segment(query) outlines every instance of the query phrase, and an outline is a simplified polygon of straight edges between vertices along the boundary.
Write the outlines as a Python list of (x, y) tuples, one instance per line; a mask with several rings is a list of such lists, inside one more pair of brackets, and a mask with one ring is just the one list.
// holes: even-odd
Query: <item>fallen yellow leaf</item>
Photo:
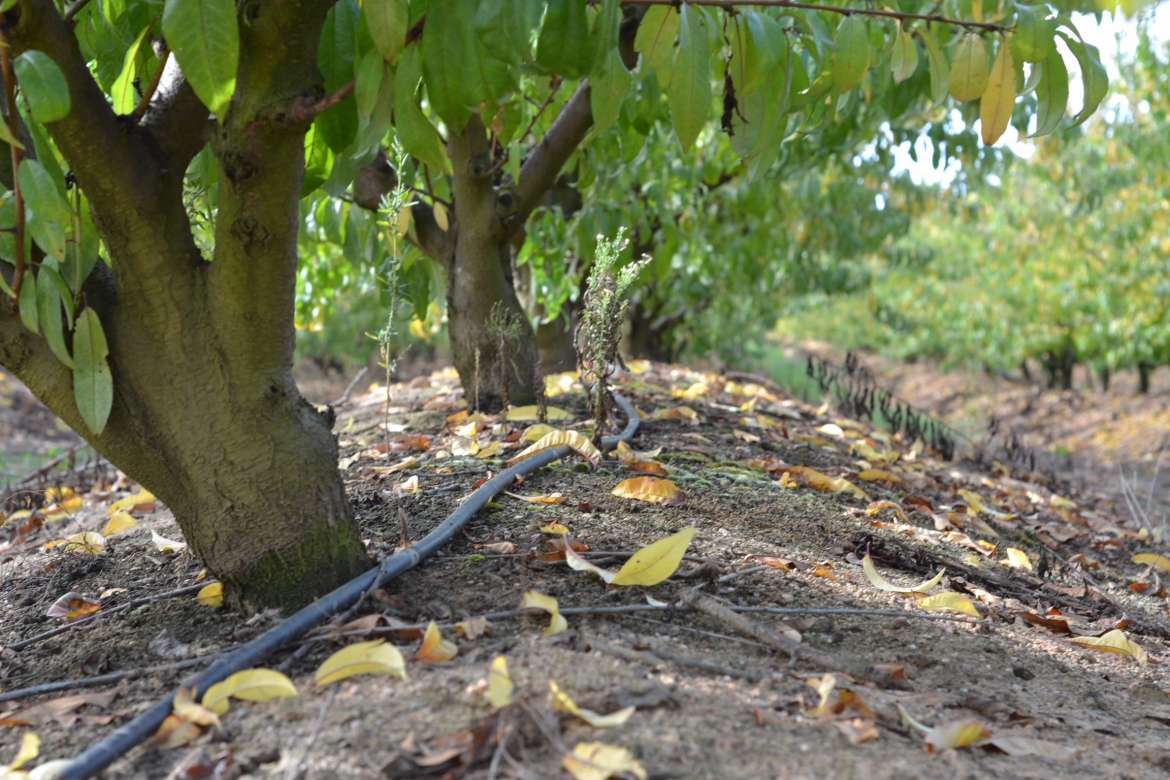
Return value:
[(113, 536), (130, 531), (137, 527), (138, 523), (127, 511), (119, 511), (110, 516), (101, 533), (107, 537)]
[(611, 491), (612, 495), (653, 503), (676, 505), (684, 500), (685, 496), (675, 483), (670, 480), (647, 476), (633, 478), (622, 481)]
[(616, 576), (616, 572), (602, 568), (588, 561), (573, 548), (572, 540), (566, 536), (566, 543), (564, 546), (564, 555), (567, 565), (574, 570), (588, 572), (595, 574), (608, 584), (612, 583)]
[(503, 449), (501, 443), (497, 441), (494, 441), (479, 450), (476, 454), (477, 458), (485, 460), (499, 456)]
[(224, 600), (223, 584), (219, 581), (210, 583), (199, 590), (196, 596), (196, 600), (201, 604), (213, 608), (217, 608), (222, 607)]
[(863, 481), (870, 482), (880, 481), (890, 484), (902, 484), (904, 481), (902, 477), (891, 472), (877, 469), (867, 469), (858, 473), (857, 478)]
[(542, 533), (552, 535), (565, 535), (569, 533), (571, 529), (567, 526), (558, 522), (552, 522), (543, 526), (538, 530)]
[(560, 614), (558, 602), (555, 598), (536, 591), (527, 591), (522, 598), (521, 608), (533, 608), (543, 610), (550, 615), (550, 622), (543, 632), (543, 636), (552, 636), (567, 630), (568, 624), (564, 617)]
[(1130, 640), (1121, 629), (1113, 629), (1098, 637), (1087, 637), (1081, 636), (1070, 638), (1071, 642), (1087, 649), (1132, 657), (1142, 666), (1148, 665), (1148, 654), (1143, 648)]
[(530, 503), (544, 505), (556, 505), (563, 504), (566, 499), (559, 491), (554, 493), (545, 495), (529, 495), (529, 496), (514, 494), (508, 494), (518, 499)]
[(356, 675), (367, 674), (384, 674), (406, 679), (405, 663), (401, 654), (395, 646), (382, 640), (372, 640), (353, 644), (336, 652), (326, 659), (316, 671), (314, 676), (317, 686), (324, 686)]
[(920, 598), (917, 603), (920, 608), (927, 611), (946, 611), (964, 614), (977, 618), (982, 617), (974, 604), (967, 596), (954, 592), (945, 592)]
[(193, 689), (181, 687), (174, 696), (172, 707), (173, 714), (186, 722), (199, 726), (219, 726), (220, 722), (217, 714), (203, 705), (195, 702), (193, 696)]
[(892, 511), (898, 519), (904, 522), (908, 521), (905, 511), (897, 504), (890, 500), (880, 500), (870, 504), (865, 511), (866, 516), (871, 517), (875, 517), (883, 511)]
[(158, 551), (167, 554), (182, 553), (187, 547), (186, 543), (175, 541), (162, 536), (156, 532), (152, 531), (152, 542)]
[(1170, 558), (1154, 553), (1140, 553), (1133, 556), (1132, 562), (1139, 564), (1151, 566), (1166, 573), (1170, 573)]
[(509, 465), (515, 464), (546, 450), (564, 446), (568, 446), (587, 460), (595, 468), (600, 462), (602, 457), (601, 453), (586, 436), (576, 431), (569, 431), (555, 430), (546, 434), (533, 444), (508, 461)]
[(652, 586), (669, 578), (678, 568), (687, 549), (695, 534), (695, 527), (689, 526), (674, 534), (659, 540), (639, 550), (621, 567), (612, 581), (613, 585), (633, 585)]
[(8, 766), (5, 774), (18, 770), (30, 761), (36, 758), (39, 754), (41, 740), (38, 734), (33, 731), (27, 731), (22, 734), (21, 743), (15, 758)]
[(274, 670), (262, 668), (254, 668), (240, 671), (209, 687), (201, 699), (201, 705), (219, 715), (223, 715), (229, 710), (230, 698), (258, 702), (264, 702), (279, 698), (291, 698), (299, 695), (295, 685), (286, 675)]
[(862, 490), (845, 479), (840, 477), (834, 478), (809, 467), (797, 466), (788, 466), (785, 470), (788, 475), (794, 475), (800, 478), (808, 487), (821, 492), (838, 493), (847, 492), (857, 498), (868, 501), (870, 500), (869, 496)]
[[(505, 416), (506, 420), (512, 422), (531, 422), (539, 419), (537, 404), (515, 407), (510, 407)], [(573, 419), (573, 415), (566, 410), (555, 406), (546, 406), (547, 420), (554, 421), (560, 421)]]
[(979, 745), (991, 737), (991, 732), (980, 722), (973, 720), (966, 720), (937, 726), (926, 732), (925, 738), (926, 749), (931, 753), (954, 749), (964, 748)]
[(1008, 547), (1004, 549), (1007, 557), (1001, 562), (1010, 567), (1030, 571), (1032, 570), (1032, 565), (1028, 556), (1024, 551), (1013, 547)]
[(562, 766), (576, 780), (607, 780), (615, 775), (624, 773), (632, 775), (639, 780), (646, 780), (647, 774), (644, 768), (626, 748), (598, 742), (586, 742), (575, 745), (572, 751), (564, 756)]
[(863, 570), (870, 583), (879, 589), (884, 591), (903, 594), (920, 593), (928, 593), (940, 583), (945, 573), (945, 568), (940, 570), (934, 577), (916, 586), (905, 587), (896, 585), (884, 579), (878, 572), (868, 552), (864, 557), (862, 563)]
[(142, 508), (146, 505), (153, 504), (156, 500), (155, 496), (148, 491), (144, 490), (121, 499), (112, 503), (107, 509), (108, 516), (112, 516), (121, 511), (131, 512)]
[(490, 666), (487, 693), (487, 698), (493, 709), (500, 709), (511, 703), (514, 689), (514, 684), (509, 673), (506, 656), (500, 655), (494, 658)]
[(90, 531), (72, 534), (63, 540), (63, 545), (65, 552), (93, 555), (104, 555), (106, 547), (105, 538), (99, 533)]
[(635, 713), (635, 706), (629, 706), (608, 715), (602, 715), (591, 710), (579, 707), (567, 692), (560, 688), (555, 681), (549, 680), (549, 687), (553, 700), (553, 706), (555, 710), (567, 713), (579, 718), (596, 728), (605, 728), (622, 725)]
[(650, 421), (683, 421), (693, 424), (698, 424), (700, 420), (698, 413), (689, 407), (685, 406), (673, 407), (675, 408), (660, 409), (653, 413), (649, 418)]
[(544, 436), (551, 432), (555, 432), (557, 429), (550, 425), (542, 423), (538, 423), (527, 428), (520, 437), (520, 441), (526, 443), (533, 443), (540, 440)]
[(417, 660), (429, 663), (443, 663), (449, 661), (457, 655), (457, 648), (454, 643), (443, 638), (440, 630), (435, 622), (431, 621), (428, 625), (421, 644), (416, 655)]

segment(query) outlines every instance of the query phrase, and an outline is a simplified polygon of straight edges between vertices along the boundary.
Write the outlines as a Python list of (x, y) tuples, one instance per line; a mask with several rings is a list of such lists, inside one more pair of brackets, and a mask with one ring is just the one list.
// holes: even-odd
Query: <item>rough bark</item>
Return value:
[(72, 113), (49, 128), (86, 195), (115, 269), (100, 263), (85, 287), (86, 302), (99, 314), (109, 343), (115, 402), (103, 433), (90, 433), (74, 406), (71, 374), (49, 351), (43, 339), (23, 329), (10, 302), (0, 303), (0, 362), (113, 463), (157, 495), (172, 510), (192, 550), (225, 585), (229, 601), (243, 608), (301, 605), (356, 575), (369, 565), (336, 468), (337, 449), (328, 421), (300, 396), (292, 377), (293, 297), (305, 125), (281, 121), (297, 105), (320, 96), (319, 78), (314, 64), (317, 39), (329, 2), (322, 0), (272, 2), (252, 11), (242, 30), (238, 91), (225, 123), (216, 129), (214, 149), (224, 171), (214, 264), (202, 257), (194, 242), (182, 200), (182, 171), (203, 144), (208, 118), (178, 74), (172, 86), (157, 97), (140, 126), (114, 117), (89, 73), (69, 29), (48, 0), (25, 0), (7, 18), (9, 39), (17, 51), (35, 47), (49, 52), (65, 72), (73, 100)]

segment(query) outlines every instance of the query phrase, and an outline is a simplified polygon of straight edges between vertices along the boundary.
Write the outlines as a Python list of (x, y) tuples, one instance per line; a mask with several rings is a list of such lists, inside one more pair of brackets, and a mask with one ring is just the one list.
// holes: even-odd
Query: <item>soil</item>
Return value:
[[(144, 745), (117, 762), (105, 775), (112, 778), (197, 777), (568, 777), (561, 758), (579, 742), (604, 742), (629, 748), (653, 778), (1165, 777), (1170, 768), (1170, 631), (1165, 590), (1157, 572), (1131, 561), (1134, 552), (1164, 552), (1104, 488), (1010, 466), (939, 460), (930, 450), (789, 398), (763, 380), (754, 385), (671, 366), (635, 364), (618, 387), (644, 415), (633, 448), (650, 453), (686, 496), (679, 504), (653, 504), (614, 496), (614, 486), (638, 473), (615, 459), (593, 469), (575, 456), (543, 469), (501, 496), (443, 551), (370, 596), (346, 622), (264, 662), (292, 677), (301, 695), (267, 702), (236, 702), (222, 720), (184, 748)], [(166, 591), (203, 582), (198, 562), (153, 541), (151, 531), (176, 541), (182, 537), (164, 506), (133, 508), (137, 529), (107, 539), (104, 555), (42, 545), (78, 532), (102, 530), (110, 503), (138, 489), (111, 470), (69, 473), (83, 506), (58, 520), (42, 490), (30, 516), (10, 519), (0, 530), (0, 689), (176, 664), (229, 649), (275, 624), (274, 613), (242, 617)], [(382, 556), (423, 536), (523, 444), (515, 440), (530, 423), (486, 417), (473, 433), (454, 416), (467, 407), (449, 370), (390, 387), (372, 386), (337, 410), (347, 487), (372, 554)], [(0, 703), (0, 761), (10, 761), (26, 730), (41, 735), (41, 760), (72, 756), (174, 689), (189, 671), (169, 667), (117, 683)], [(681, 567), (670, 580), (648, 588), (611, 586), (556, 559), (544, 527), (554, 520), (570, 528), (592, 563), (615, 570), (637, 549), (690, 525), (697, 530)], [(474, 638), (458, 635), (454, 623), (488, 613), (515, 609), (530, 589), (555, 597), (562, 608), (646, 607), (679, 600), (697, 589), (726, 605), (811, 611), (793, 614), (745, 613), (748, 627), (688, 609), (569, 614), (567, 631), (546, 638), (544, 613), (502, 615)], [(321, 688), (312, 673), (330, 654), (357, 639), (387, 638), (406, 656), (407, 679), (364, 674)], [(867, 551), (885, 579), (909, 588), (946, 569), (935, 591), (966, 595), (979, 618), (927, 610), (912, 596), (878, 589), (861, 569)], [(601, 730), (550, 707), (550, 680), (588, 709), (607, 714), (633, 704), (635, 713), (624, 724)], [(20, 644), (66, 622), (45, 612), (69, 592), (101, 602), (97, 616), (58, 635)], [(938, 736), (935, 750), (902, 713), (931, 728), (975, 721), (997, 741), (958, 747)], [(512, 704), (494, 713), (483, 696), (490, 662), (504, 654), (517, 689)], [(827, 705), (817, 711), (825, 667), (778, 651), (777, 633), (857, 675), (838, 674)], [(1093, 652), (1072, 641), (1116, 628), (1148, 653), (1147, 665), (1130, 655)], [(441, 664), (416, 659), (421, 624), (437, 621), (459, 655)], [(572, 391), (549, 400), (574, 416), (568, 427), (587, 431), (584, 398)], [(682, 405), (697, 411), (695, 423), (654, 417)], [(516, 498), (557, 492), (565, 502), (546, 506)], [(1031, 569), (1006, 566), (1009, 547), (1025, 552)], [(479, 458), (469, 450), (501, 443), (499, 455)], [(828, 484), (800, 466), (846, 481)]]

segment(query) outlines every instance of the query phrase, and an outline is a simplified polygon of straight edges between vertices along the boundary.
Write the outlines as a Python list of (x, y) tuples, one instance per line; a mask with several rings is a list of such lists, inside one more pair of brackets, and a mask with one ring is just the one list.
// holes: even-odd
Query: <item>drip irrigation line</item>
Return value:
[[(370, 589), (379, 587), (420, 563), (442, 547), (496, 496), (510, 486), (516, 477), (526, 475), (569, 454), (572, 450), (567, 446), (561, 446), (535, 455), (499, 473), (475, 491), (444, 520), (414, 546), (386, 558), (377, 566), (308, 605), (268, 631), (212, 663), (210, 667), (183, 683), (181, 687), (194, 688), (196, 699), (209, 687), (234, 673), (254, 666), (275, 651), (348, 608)], [(83, 752), (59, 773), (60, 780), (81, 780), (95, 776), (124, 754), (153, 735), (172, 710), (173, 693)], [(612, 397), (627, 419), (627, 424), (620, 434), (603, 438), (603, 450), (613, 449), (621, 441), (629, 441), (638, 430), (640, 419), (632, 404), (615, 392)]]

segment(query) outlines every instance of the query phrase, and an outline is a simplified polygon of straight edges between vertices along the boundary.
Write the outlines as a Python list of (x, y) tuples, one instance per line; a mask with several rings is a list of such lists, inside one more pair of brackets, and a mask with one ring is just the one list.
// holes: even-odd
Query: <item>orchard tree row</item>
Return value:
[[(726, 134), (741, 165), (729, 176), (780, 177), (787, 147), (806, 160), (851, 154), (882, 127), (921, 128), (938, 123), (946, 106), (979, 123), (983, 143), (993, 144), (1012, 122), (1046, 132), (1087, 119), (1107, 91), (1097, 50), (1082, 41), (1068, 14), (1075, 5), (943, 0), (926, 13), (915, 0), (830, 6), (778, 0), (756, 2), (639, 0), (420, 0), (268, 0), (238, 4), (230, 0), (1, 0), (0, 76), (4, 82), (4, 242), (0, 242), (0, 363), (112, 461), (171, 507), (188, 541), (236, 605), (300, 604), (369, 565), (337, 469), (331, 418), (303, 400), (292, 378), (297, 271), (305, 233), (342, 237), (346, 249), (403, 265), (391, 274), (409, 286), (444, 279), (450, 343), (465, 389), (475, 385), (484, 406), (530, 401), (538, 384), (535, 338), (517, 294), (514, 255), (524, 253), (534, 211), (575, 200), (593, 209), (591, 186), (638, 156), (648, 136), (669, 125), (677, 142), (669, 163), (686, 167), (718, 131)], [(1061, 46), (1080, 62), (1085, 100), (1070, 110)], [(376, 242), (351, 222), (360, 207), (377, 207)], [(398, 242), (409, 242), (427, 257), (406, 267)], [(502, 355), (492, 321), (517, 334)], [(559, 261), (588, 263), (587, 251)]]

